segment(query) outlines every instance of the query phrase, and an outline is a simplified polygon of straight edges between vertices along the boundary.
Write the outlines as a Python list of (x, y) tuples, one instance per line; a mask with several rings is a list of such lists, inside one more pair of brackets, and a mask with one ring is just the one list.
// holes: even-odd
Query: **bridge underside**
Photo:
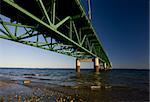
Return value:
[[(101, 60), (99, 61), (106, 63), (107, 66), (111, 67), (111, 65), (107, 56), (93, 27), (92, 26), (90, 21), (86, 15), (85, 11), (81, 5), (80, 0), (1, 0), (0, 5), (1, 10), (0, 13), (0, 38), (9, 40), (17, 42), (36, 47), (47, 50), (52, 51), (59, 53), (64, 54), (78, 58), (83, 58), (81, 59), (90, 58), (97, 58)], [(6, 21), (3, 16), (10, 18)]]
[(98, 58), (83, 58), (85, 59), (81, 58), (77, 58), (79, 59), (76, 59), (76, 72), (80, 72), (80, 68), (81, 64), (79, 63), (84, 62), (94, 62), (94, 71), (97, 72), (104, 70), (107, 71), (105, 70), (109, 70), (109, 69), (105, 62), (100, 62), (102, 61)]

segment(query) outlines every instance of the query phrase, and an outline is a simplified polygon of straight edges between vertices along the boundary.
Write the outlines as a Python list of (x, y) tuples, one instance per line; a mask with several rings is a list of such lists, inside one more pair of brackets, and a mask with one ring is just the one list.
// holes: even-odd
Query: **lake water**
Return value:
[[(111, 93), (110, 96), (106, 96), (109, 95), (107, 94), (104, 96), (100, 95), (99, 91), (97, 91), (98, 95), (97, 97), (106, 97), (104, 98), (110, 97), (114, 97), (113, 95), (117, 95), (115, 97), (118, 98), (121, 96), (122, 97), (124, 97), (119, 100), (125, 99), (125, 101), (130, 101), (130, 97), (132, 102), (133, 101), (148, 102), (149, 92), (149, 70), (145, 70), (125, 69), (115, 69), (108, 71), (104, 72), (104, 71), (99, 73), (99, 74), (94, 73), (92, 69), (85, 69), (81, 70), (81, 73), (76, 73), (74, 69), (44, 69), (24, 68), (0, 68), (0, 80), (4, 78), (2, 77), (6, 77), (10, 79), (11, 80), (15, 80), (21, 83), (23, 79), (24, 80), (30, 80), (33, 82), (38, 82), (42, 83), (59, 85), (64, 86), (93, 86), (95, 85), (108, 86), (116, 89), (112, 91), (111, 89)], [(134, 97), (135, 98), (131, 98), (130, 94)], [(130, 92), (133, 88), (134, 92)], [(121, 89), (119, 88), (127, 88), (125, 89)], [(129, 96), (127, 95), (124, 94), (129, 94)], [(141, 94), (139, 97), (139, 93)], [(118, 86), (119, 89), (117, 89)], [(130, 89), (132, 89), (131, 90), (127, 90)], [(143, 93), (143, 97), (142, 95)], [(136, 97), (137, 95), (137, 99)]]

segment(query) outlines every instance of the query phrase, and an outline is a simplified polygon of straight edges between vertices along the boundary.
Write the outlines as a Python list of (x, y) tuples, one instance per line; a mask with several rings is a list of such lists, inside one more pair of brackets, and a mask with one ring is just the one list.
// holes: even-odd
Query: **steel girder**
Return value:
[[(98, 57), (101, 61), (106, 63), (107, 65), (111, 67), (111, 65), (107, 56), (92, 26), (90, 21), (88, 19), (79, 1), (80, 0), (75, 0), (75, 1), (79, 7), (82, 12), (78, 15), (72, 16), (68, 16), (61, 18), (62, 17), (57, 17), (56, 13), (56, 8), (57, 2), (56, 0), (52, 0), (51, 5), (51, 7), (46, 5), (42, 0), (33, 0), (36, 2), (42, 13), (42, 15), (38, 16), (37, 16), (28, 10), (27, 11), (25, 7), (21, 7), (18, 3), (17, 0), (2, 0), (2, 4), (4, 4), (4, 9), (5, 7), (6, 6), (12, 8), (13, 8), (12, 12), (15, 11), (15, 12), (19, 12), (21, 16), (23, 16), (27, 17), (30, 21), (34, 23), (35, 24), (26, 23), (21, 20), (25, 18), (20, 19), (19, 17), (15, 19), (4, 10), (3, 12), (2, 10), (2, 15), (5, 15), (11, 19), (13, 19), (13, 23), (12, 21), (8, 22), (1, 20), (0, 21), (1, 26), (0, 31), (0, 38), (10, 40), (28, 45), (55, 52), (79, 58), (87, 58)], [(78, 22), (80, 22), (80, 19), (86, 19), (83, 21), (87, 21), (87, 22), (86, 26), (81, 26), (80, 28)], [(21, 34), (18, 35), (19, 31), (17, 30), (21, 28), (24, 29), (25, 33)], [(14, 27), (14, 32), (11, 31), (9, 27), (11, 26)], [(91, 36), (95, 36), (92, 40)], [(45, 40), (40, 40), (43, 38)], [(3, 5), (2, 8), (3, 10)]]

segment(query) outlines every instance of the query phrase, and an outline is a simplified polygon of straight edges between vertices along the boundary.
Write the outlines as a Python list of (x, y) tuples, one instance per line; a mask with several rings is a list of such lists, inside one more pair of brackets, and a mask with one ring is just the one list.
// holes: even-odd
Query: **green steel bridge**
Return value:
[(91, 9), (89, 1), (88, 1), (89, 12), (88, 10), (89, 15), (87, 15), (85, 10), (83, 6), (82, 5), (81, 0), (1, 0), (0, 3), (0, 15), (9, 18), (8, 20), (4, 20), (0, 17), (0, 38), (9, 40), (17, 42), (31, 46), (36, 47), (50, 51), (53, 51), (62, 54), (75, 57), (78, 59), (89, 59), (98, 58), (100, 62), (104, 62), (108, 70), (111, 66), (111, 64), (97, 35), (92, 25), (91, 20)]

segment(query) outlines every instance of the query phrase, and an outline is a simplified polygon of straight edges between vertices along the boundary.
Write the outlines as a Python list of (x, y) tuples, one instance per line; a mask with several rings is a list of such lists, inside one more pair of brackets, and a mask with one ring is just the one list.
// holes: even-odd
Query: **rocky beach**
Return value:
[(83, 102), (83, 99), (80, 98), (76, 91), (77, 90), (70, 90), (69, 88), (65, 87), (63, 87), (55, 85), (45, 84), (45, 85), (41, 83), (34, 83), (32, 82), (28, 84), (19, 84), (15, 81), (8, 81), (1, 80), (0, 83), (0, 102), (76, 102)]
[[(139, 71), (135, 71), (137, 72), (136, 77), (130, 71), (128, 72), (128, 70), (123, 71), (116, 70), (118, 71), (111, 71), (111, 73), (105, 73), (103, 72), (99, 74), (96, 74), (92, 72), (88, 71), (78, 74), (74, 73), (74, 70), (50, 70), (44, 69), (40, 70), (28, 69), (9, 69), (4, 70), (3, 68), (3, 72), (0, 76), (0, 102), (149, 102), (149, 82), (146, 75), (148, 71), (140, 71), (139, 76), (137, 76)], [(129, 76), (125, 76), (127, 73), (127, 71)], [(121, 73), (117, 75), (116, 73)]]
[[(147, 93), (134, 89), (127, 88), (123, 87), (118, 88), (114, 87), (106, 86), (108, 87), (104, 86), (92, 89), (91, 87), (87, 86), (79, 86), (73, 87), (61, 86), (49, 84), (37, 83), (31, 82), (29, 85), (19, 84), (15, 81), (2, 81), (1, 79), (0, 84), (0, 102), (115, 102), (113, 101), (118, 102), (123, 100), (126, 101), (130, 100), (131, 101), (142, 102), (143, 98), (146, 99), (149, 97), (145, 96), (149, 93), (147, 91)], [(135, 97), (135, 93), (139, 93), (139, 95)], [(133, 97), (128, 98), (126, 97), (131, 96)], [(148, 99), (147, 101), (145, 100), (145, 102), (148, 102)], [(135, 100), (140, 99), (137, 101)]]

